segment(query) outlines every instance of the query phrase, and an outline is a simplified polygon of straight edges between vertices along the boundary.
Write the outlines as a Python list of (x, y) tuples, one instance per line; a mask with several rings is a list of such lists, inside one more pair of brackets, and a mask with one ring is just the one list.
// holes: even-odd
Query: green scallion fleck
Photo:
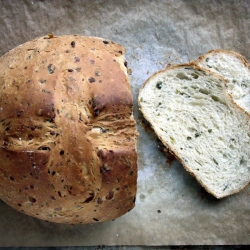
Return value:
[(195, 138), (199, 137), (201, 134), (200, 132), (196, 132), (195, 134)]
[(170, 137), (172, 143), (175, 143), (175, 141), (173, 137)]
[(158, 81), (160, 82), (157, 82), (156, 87), (159, 89), (163, 88), (162, 87), (163, 82), (162, 81)]
[(213, 158), (214, 163), (217, 165), (218, 165), (218, 162)]
[(196, 164), (197, 162), (201, 167), (202, 165), (202, 164), (195, 160)]

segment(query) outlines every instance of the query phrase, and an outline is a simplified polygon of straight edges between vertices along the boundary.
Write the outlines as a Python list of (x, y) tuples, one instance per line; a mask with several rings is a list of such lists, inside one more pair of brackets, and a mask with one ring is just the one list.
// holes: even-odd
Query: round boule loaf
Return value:
[(91, 223), (112, 220), (126, 213), (134, 207), (137, 185), (137, 159), (136, 144), (137, 134), (136, 125), (133, 115), (133, 104), (126, 65), (123, 56), (125, 50), (121, 45), (96, 37), (85, 37), (77, 35), (57, 36), (49, 35), (32, 40), (17, 47), (7, 53), (0, 58), (0, 198), (14, 208), (26, 214), (45, 220), (60, 223)]

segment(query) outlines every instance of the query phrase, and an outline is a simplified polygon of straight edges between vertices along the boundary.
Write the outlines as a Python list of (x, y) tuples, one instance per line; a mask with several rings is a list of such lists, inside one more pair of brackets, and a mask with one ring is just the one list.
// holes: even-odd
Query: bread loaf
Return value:
[(213, 50), (199, 57), (196, 62), (197, 65), (204, 68), (214, 72), (222, 76), (227, 82), (227, 86), (228, 86), (227, 90), (229, 94), (233, 99), (235, 103), (246, 111), (250, 115), (250, 66), (246, 58), (239, 54), (233, 51), (227, 50), (223, 50), (219, 49), (217, 50)]
[(8, 52), (0, 58), (0, 198), (14, 208), (26, 214), (48, 221), (60, 223), (91, 223), (112, 220), (124, 214), (133, 208), (135, 203), (137, 180), (137, 160), (136, 143), (137, 135), (136, 126), (132, 111), (133, 105), (126, 65), (123, 56), (125, 51), (122, 46), (110, 41), (94, 37), (84, 37), (76, 35), (62, 36), (55, 37), (50, 35), (30, 41)]
[(250, 120), (248, 115), (232, 101), (231, 97), (228, 95), (225, 80), (219, 76), (195, 65), (186, 64), (171, 67), (156, 73), (148, 79), (142, 87), (139, 94), (138, 100), (140, 109), (145, 117), (150, 123), (155, 132), (164, 144), (180, 161), (183, 165), (197, 180), (208, 192), (218, 198), (222, 198), (237, 192), (241, 190), (249, 184), (250, 180)]

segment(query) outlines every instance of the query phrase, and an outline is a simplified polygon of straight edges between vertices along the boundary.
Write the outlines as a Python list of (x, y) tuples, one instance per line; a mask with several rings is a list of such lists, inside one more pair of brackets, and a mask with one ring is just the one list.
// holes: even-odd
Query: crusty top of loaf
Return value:
[(123, 56), (125, 50), (121, 45), (100, 38), (68, 35), (56, 37), (52, 36), (41, 37), (25, 43), (10, 51), (0, 58), (0, 198), (16, 209), (27, 214), (44, 220), (62, 223), (91, 223), (115, 219), (134, 207), (136, 191), (137, 171), (137, 164), (136, 141), (137, 135), (135, 123), (132, 112), (133, 105), (126, 65)]

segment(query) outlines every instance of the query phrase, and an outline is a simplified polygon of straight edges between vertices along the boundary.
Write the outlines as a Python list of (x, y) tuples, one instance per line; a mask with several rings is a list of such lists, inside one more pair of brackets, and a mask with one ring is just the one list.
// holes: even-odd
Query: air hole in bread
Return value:
[(177, 78), (181, 80), (192, 80), (192, 79), (182, 72), (178, 72), (176, 75)]
[(197, 130), (196, 129), (192, 127), (188, 127), (187, 130), (192, 133), (196, 132)]
[(192, 75), (194, 79), (198, 79), (199, 77), (199, 75), (194, 73), (191, 73), (191, 75)]
[(44, 150), (45, 151), (50, 150), (50, 147), (44, 146), (42, 146), (37, 149), (39, 150)]
[(225, 102), (224, 103), (221, 99), (214, 95), (211, 95), (211, 98), (216, 102), (218, 102), (224, 105), (226, 105)]
[(211, 94), (209, 93), (211, 92), (206, 89), (199, 89), (199, 92), (203, 94), (207, 95)]

